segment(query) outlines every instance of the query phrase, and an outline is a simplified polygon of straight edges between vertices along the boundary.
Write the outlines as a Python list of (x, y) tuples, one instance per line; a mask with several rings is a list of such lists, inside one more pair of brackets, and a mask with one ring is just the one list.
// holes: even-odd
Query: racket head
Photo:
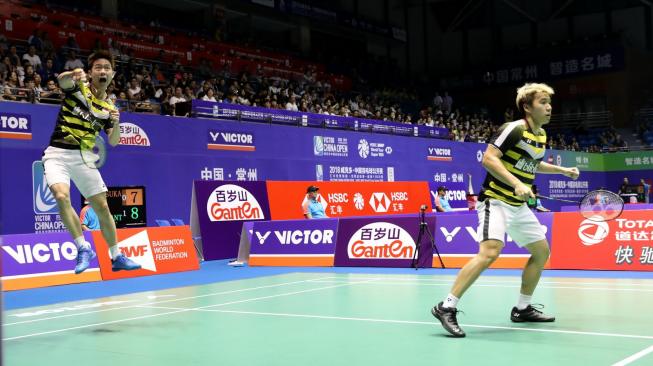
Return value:
[(106, 144), (103, 137), (98, 135), (93, 138), (95, 139), (86, 140), (82, 140), (82, 143), (80, 143), (80, 151), (82, 159), (85, 165), (93, 169), (98, 169), (103, 166), (106, 161), (106, 157), (107, 151)]
[(588, 219), (594, 221), (610, 221), (620, 216), (623, 211), (624, 205), (623, 199), (616, 193), (606, 190), (601, 189), (588, 192), (579, 203), (579, 210), (582, 215)]

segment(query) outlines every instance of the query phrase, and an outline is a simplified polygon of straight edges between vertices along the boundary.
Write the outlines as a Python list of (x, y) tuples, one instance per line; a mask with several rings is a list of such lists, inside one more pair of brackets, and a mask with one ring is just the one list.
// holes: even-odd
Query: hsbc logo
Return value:
[(374, 192), (369, 200), (369, 204), (374, 211), (378, 213), (383, 213), (387, 212), (390, 206), (391, 202), (387, 195), (382, 192)]
[(589, 219), (585, 219), (580, 225), (578, 231), (578, 236), (582, 243), (586, 246), (591, 246), (599, 244), (603, 242), (607, 237), (609, 233), (609, 226), (607, 222), (601, 221), (593, 221)]

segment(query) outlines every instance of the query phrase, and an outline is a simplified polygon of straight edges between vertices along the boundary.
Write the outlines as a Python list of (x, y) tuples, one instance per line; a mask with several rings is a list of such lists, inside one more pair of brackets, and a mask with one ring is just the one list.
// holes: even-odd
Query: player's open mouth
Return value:
[(100, 77), (99, 80), (100, 82), (105, 83), (107, 82), (107, 77)]

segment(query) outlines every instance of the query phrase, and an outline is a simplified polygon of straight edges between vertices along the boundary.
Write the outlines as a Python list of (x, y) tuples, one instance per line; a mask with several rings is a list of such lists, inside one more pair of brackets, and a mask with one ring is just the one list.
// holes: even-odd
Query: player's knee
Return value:
[(485, 265), (487, 267), (488, 267), (493, 263), (494, 263), (499, 256), (500, 254), (500, 250), (485, 250), (478, 254), (480, 258)]
[(533, 251), (532, 256), (534, 259), (540, 262), (546, 262), (548, 259), (550, 255), (550, 250), (548, 246), (544, 246), (539, 248), (537, 249), (539, 250)]
[(65, 204), (70, 203), (70, 196), (69, 192), (61, 191), (57, 191), (52, 193), (56, 201), (60, 204)]

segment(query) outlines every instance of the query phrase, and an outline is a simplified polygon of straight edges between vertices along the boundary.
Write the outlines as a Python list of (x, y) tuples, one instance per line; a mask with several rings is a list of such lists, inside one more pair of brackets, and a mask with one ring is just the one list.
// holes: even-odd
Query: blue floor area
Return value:
[[(432, 268), (415, 270), (411, 268), (342, 267), (230, 267), (227, 260), (201, 262), (200, 270), (196, 271), (167, 274), (125, 279), (66, 285), (35, 289), (5, 292), (3, 302), (5, 310), (47, 305), (51, 304), (113, 296), (196, 285), (201, 285), (224, 281), (229, 281), (297, 272), (318, 273), (344, 273), (389, 274), (447, 275), (455, 275), (459, 269), (442, 269)], [(547, 277), (608, 278), (653, 279), (653, 272), (590, 271), (554, 270), (546, 270), (542, 276)], [(521, 276), (521, 270), (489, 269), (481, 276)]]

